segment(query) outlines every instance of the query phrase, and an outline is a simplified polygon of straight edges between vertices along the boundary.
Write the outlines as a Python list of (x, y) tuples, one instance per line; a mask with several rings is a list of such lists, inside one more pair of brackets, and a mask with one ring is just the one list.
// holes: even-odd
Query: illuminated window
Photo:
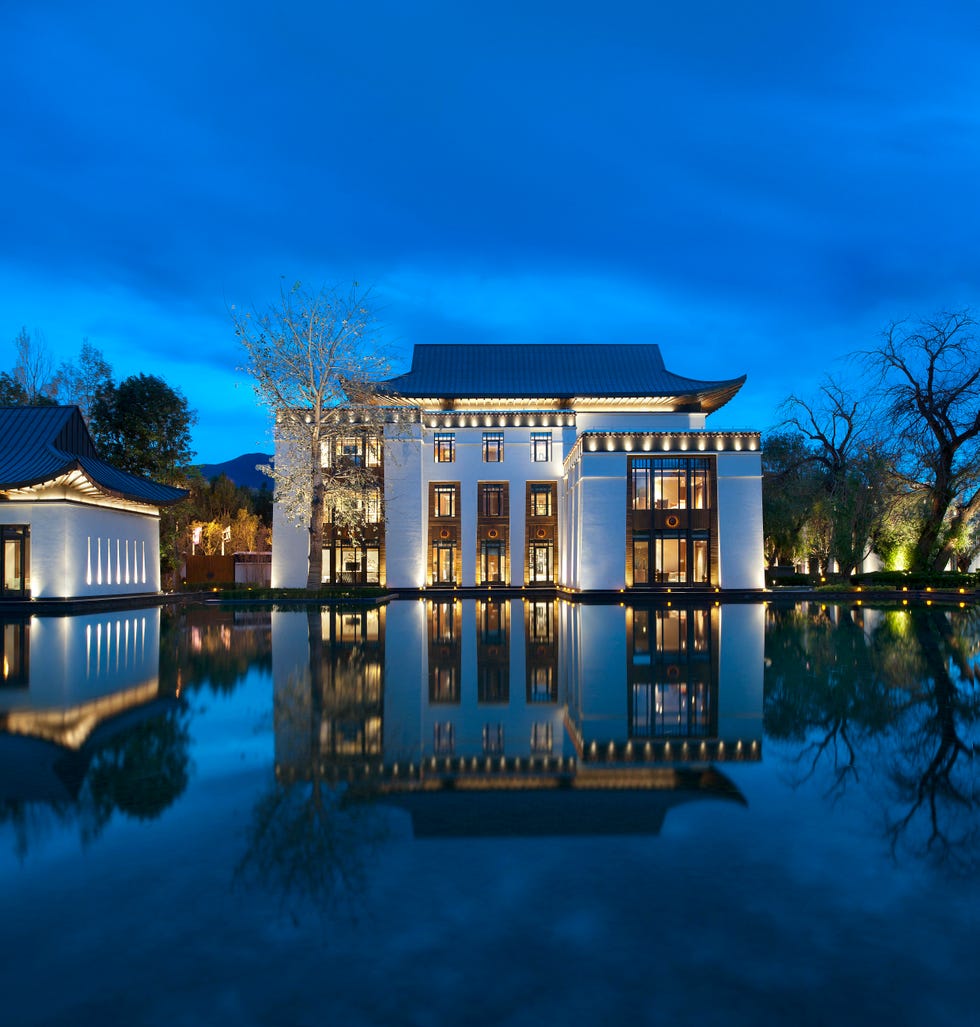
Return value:
[(547, 517), (551, 516), (552, 508), (552, 487), (549, 485), (532, 485), (530, 493), (530, 508), (531, 516), (538, 517)]
[(552, 432), (547, 432), (535, 431), (530, 434), (531, 460), (534, 462), (547, 462), (551, 460)]
[(435, 462), (453, 462), (455, 458), (455, 434), (452, 432), (436, 433), (434, 437), (434, 454)]
[(26, 595), (30, 587), (30, 525), (4, 525), (0, 531), (2, 546), (0, 550), (0, 594), (9, 595)]
[(337, 439), (335, 445), (335, 453), (338, 463), (359, 466), (363, 463), (362, 440), (354, 435)]
[(502, 462), (504, 457), (504, 432), (484, 432), (482, 445), (484, 462)]
[(651, 460), (640, 458), (633, 461), (631, 469), (633, 505), (633, 510), (650, 510)]
[(434, 506), (433, 515), (436, 517), (455, 517), (456, 513), (455, 508), (456, 489), (455, 486), (434, 486)]

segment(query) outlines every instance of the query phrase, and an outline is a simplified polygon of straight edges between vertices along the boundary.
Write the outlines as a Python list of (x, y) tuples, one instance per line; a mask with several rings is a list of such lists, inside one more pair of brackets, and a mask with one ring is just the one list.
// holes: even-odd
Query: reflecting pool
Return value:
[(0, 887), (3, 1023), (21, 1024), (534, 1023), (571, 1015), (604, 1023), (934, 1023), (945, 1017), (972, 1023), (977, 1003), (973, 954), (980, 903), (980, 793), (977, 774), (980, 618), (973, 607), (721, 604), (618, 605), (446, 598), (310, 610), (215, 605), (3, 620), (0, 695)]

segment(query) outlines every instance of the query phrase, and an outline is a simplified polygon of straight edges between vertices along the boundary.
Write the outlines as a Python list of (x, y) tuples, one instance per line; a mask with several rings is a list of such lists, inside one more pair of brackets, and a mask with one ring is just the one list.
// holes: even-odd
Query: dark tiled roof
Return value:
[(134, 502), (158, 506), (173, 504), (188, 495), (185, 490), (157, 483), (122, 471), (98, 459), (93, 442), (79, 410), (74, 406), (0, 407), (0, 490), (25, 488), (80, 471), (99, 492)]
[(414, 347), (411, 371), (383, 382), (383, 391), (414, 399), (501, 398), (539, 398), (570, 399), (574, 397), (629, 398), (652, 397), (674, 399), (680, 404), (695, 404), (706, 410), (714, 410), (736, 394), (746, 377), (712, 382), (684, 377), (667, 370), (657, 344), (495, 345), (444, 345), (422, 344)]

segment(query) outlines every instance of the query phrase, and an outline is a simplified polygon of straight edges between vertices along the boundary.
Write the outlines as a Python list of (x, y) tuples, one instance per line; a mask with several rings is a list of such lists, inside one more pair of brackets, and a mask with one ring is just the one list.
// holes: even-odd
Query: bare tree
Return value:
[(13, 372), (13, 378), (23, 390), (28, 405), (49, 404), (54, 402), (58, 391), (58, 382), (53, 360), (42, 333), (36, 329), (33, 336), (23, 326), (15, 339), (16, 360)]
[(896, 467), (911, 495), (921, 501), (911, 563), (914, 570), (943, 570), (954, 555), (960, 537), (966, 535), (980, 511), (980, 353), (974, 333), (977, 322), (968, 311), (941, 314), (913, 325), (899, 321), (888, 328), (879, 347), (864, 354), (880, 372), (891, 427), (902, 455)]
[(276, 498), (297, 524), (307, 526), (310, 540), (307, 589), (318, 589), (321, 583), (324, 522), (330, 504), (335, 519), (354, 524), (366, 490), (377, 480), (360, 461), (335, 461), (327, 478), (323, 466), (332, 460), (340, 440), (355, 433), (382, 435), (384, 412), (374, 403), (376, 383), (389, 373), (389, 362), (377, 338), (377, 322), (369, 302), (370, 294), (355, 283), (347, 290), (325, 287), (310, 291), (298, 283), (290, 289), (281, 288), (279, 302), (263, 313), (231, 310), (235, 330), (247, 353), (246, 371), (253, 377), (256, 396), (272, 413), (277, 441), (275, 466), (267, 469), (275, 483)]
[(57, 372), (58, 400), (66, 404), (73, 404), (78, 406), (87, 425), (89, 423), (98, 396), (113, 385), (113, 376), (112, 369), (101, 351), (84, 338), (78, 360), (74, 362), (62, 362)]
[(849, 573), (872, 550), (876, 535), (889, 506), (890, 492), (889, 460), (878, 426), (880, 420), (876, 403), (865, 395), (859, 400), (834, 378), (826, 378), (814, 400), (806, 400), (792, 394), (784, 404), (788, 414), (783, 426), (797, 433), (805, 442), (797, 458), (818, 475), (821, 485), (818, 496), (814, 496), (809, 527), (811, 535), (819, 535), (824, 541), (825, 559), (836, 560), (842, 570)]

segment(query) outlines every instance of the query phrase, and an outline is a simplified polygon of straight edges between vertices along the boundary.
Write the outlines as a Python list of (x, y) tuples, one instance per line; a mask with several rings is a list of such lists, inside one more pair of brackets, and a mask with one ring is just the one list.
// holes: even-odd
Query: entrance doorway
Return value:
[(553, 542), (531, 542), (529, 549), (529, 583), (534, 584), (553, 584)]
[(505, 546), (503, 542), (495, 541), (482, 541), (481, 546), (481, 581), (485, 584), (502, 583), (504, 579), (505, 561)]
[(451, 585), (456, 584), (456, 570), (455, 543), (434, 543), (432, 554), (432, 585)]

